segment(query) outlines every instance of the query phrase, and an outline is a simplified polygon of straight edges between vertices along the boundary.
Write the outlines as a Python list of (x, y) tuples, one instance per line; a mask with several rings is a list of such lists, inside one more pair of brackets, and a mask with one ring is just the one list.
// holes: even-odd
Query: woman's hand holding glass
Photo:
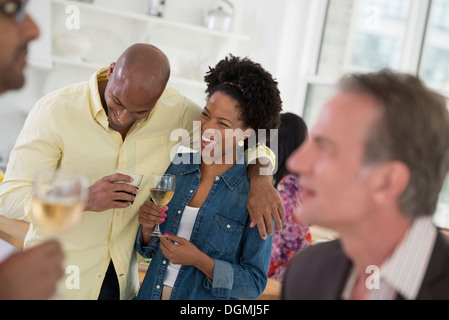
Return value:
[(145, 243), (147, 243), (151, 237), (145, 234), (150, 234), (154, 231), (156, 224), (164, 222), (167, 215), (168, 206), (160, 207), (151, 201), (146, 201), (140, 208), (138, 215), (138, 220), (142, 225), (142, 235), (143, 233)]

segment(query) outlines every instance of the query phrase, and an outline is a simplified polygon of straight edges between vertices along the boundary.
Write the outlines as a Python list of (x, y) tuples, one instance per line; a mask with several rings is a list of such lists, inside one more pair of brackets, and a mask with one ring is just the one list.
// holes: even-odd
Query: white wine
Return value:
[(59, 234), (68, 230), (79, 222), (83, 211), (83, 204), (78, 201), (52, 201), (50, 200), (44, 201), (33, 196), (31, 204), (31, 209), (35, 222), (44, 232), (54, 234)]
[(169, 190), (150, 189), (150, 193), (151, 197), (155, 204), (159, 206), (160, 207), (162, 207), (168, 204), (172, 198), (174, 194), (174, 191), (170, 190)]
[[(174, 175), (164, 174), (152, 174), (150, 177), (150, 186), (152, 186), (150, 189), (150, 195), (154, 203), (160, 207), (162, 207), (168, 204), (172, 198), (174, 194), (176, 177)], [(160, 230), (159, 223), (156, 223), (155, 227), (153, 232), (146, 234), (154, 237), (165, 237)]]

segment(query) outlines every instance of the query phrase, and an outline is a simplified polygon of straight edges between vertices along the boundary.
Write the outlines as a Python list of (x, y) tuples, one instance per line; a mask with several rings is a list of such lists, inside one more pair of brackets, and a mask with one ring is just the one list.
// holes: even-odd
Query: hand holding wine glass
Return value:
[[(150, 176), (150, 194), (151, 198), (156, 205), (162, 208), (168, 204), (172, 198), (174, 194), (175, 188), (175, 176), (166, 174), (154, 174)], [(166, 237), (160, 231), (159, 223), (156, 223), (155, 230), (151, 233), (147, 234), (147, 235), (159, 237)]]
[(66, 232), (78, 223), (81, 217), (87, 199), (88, 191), (88, 180), (84, 175), (68, 173), (60, 170), (42, 170), (36, 174), (32, 192), (31, 213), (34, 221), (45, 234), (55, 237), (60, 235)]

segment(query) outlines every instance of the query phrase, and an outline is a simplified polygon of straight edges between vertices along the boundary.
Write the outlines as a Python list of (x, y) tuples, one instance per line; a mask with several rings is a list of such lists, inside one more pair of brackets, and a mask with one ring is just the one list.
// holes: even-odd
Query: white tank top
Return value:
[[(199, 210), (199, 208), (193, 208), (186, 205), (182, 216), (177, 234), (178, 237), (184, 238), (190, 241), (191, 236), (193, 229)], [(173, 287), (180, 269), (182, 265), (175, 265), (168, 261), (168, 265), (167, 270), (165, 276), (164, 285), (171, 287)]]

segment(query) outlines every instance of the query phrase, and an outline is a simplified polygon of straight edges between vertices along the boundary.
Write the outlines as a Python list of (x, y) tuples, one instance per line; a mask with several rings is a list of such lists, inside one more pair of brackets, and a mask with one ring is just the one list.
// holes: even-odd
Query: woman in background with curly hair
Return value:
[[(166, 173), (176, 175), (176, 188), (174, 196), (162, 214), (157, 206), (147, 201), (139, 211), (140, 230), (136, 240), (136, 250), (143, 256), (152, 259), (139, 293), (136, 299), (178, 299), (182, 300), (237, 299), (257, 299), (266, 287), (272, 240), (271, 235), (266, 241), (260, 237), (257, 229), (250, 227), (250, 218), (246, 207), (249, 188), (245, 158), (241, 149), (248, 146), (247, 141), (257, 141), (258, 129), (267, 129), (267, 139), (271, 130), (279, 128), (282, 103), (276, 81), (260, 65), (246, 58), (242, 59), (231, 55), (218, 63), (206, 76), (208, 100), (200, 119), (202, 136), (201, 153), (192, 153), (188, 163), (173, 161)], [(161, 231), (167, 233), (167, 238), (158, 238), (147, 235), (162, 218)]]

